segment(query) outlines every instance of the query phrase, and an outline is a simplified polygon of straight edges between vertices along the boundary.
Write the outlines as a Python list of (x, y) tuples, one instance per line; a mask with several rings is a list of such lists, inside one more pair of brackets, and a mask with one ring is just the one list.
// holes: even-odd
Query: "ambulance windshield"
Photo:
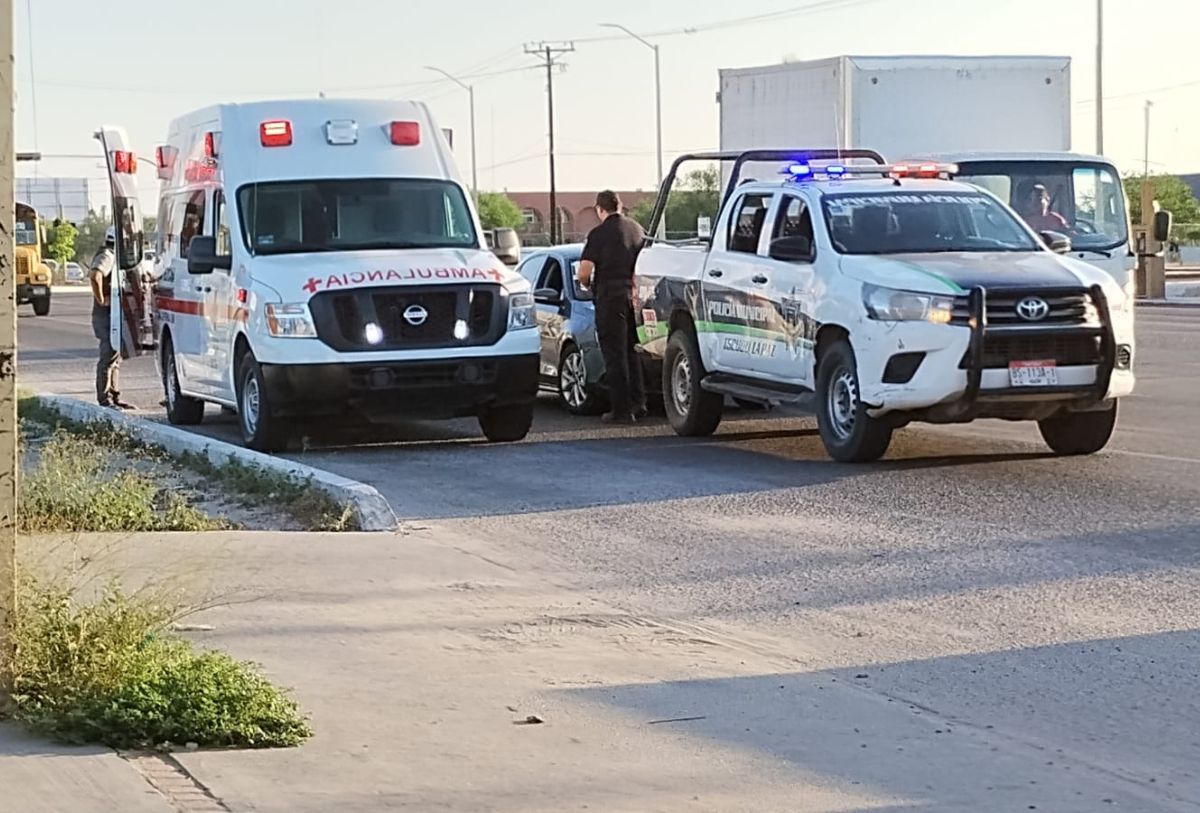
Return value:
[(478, 248), (479, 240), (462, 188), (447, 181), (419, 179), (324, 179), (320, 180), (256, 183), (240, 187), (238, 194), (240, 220), (246, 245), (253, 255), (381, 249), (442, 248)]

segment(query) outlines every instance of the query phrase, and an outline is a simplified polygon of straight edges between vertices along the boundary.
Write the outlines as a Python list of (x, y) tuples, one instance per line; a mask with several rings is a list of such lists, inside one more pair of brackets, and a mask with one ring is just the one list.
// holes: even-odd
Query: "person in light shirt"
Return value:
[(1064, 234), (1069, 234), (1069, 226), (1066, 220), (1061, 214), (1054, 212), (1051, 206), (1051, 198), (1045, 185), (1037, 183), (1030, 188), (1021, 212), (1022, 216), (1026, 221), (1036, 232), (1040, 233), (1049, 231)]

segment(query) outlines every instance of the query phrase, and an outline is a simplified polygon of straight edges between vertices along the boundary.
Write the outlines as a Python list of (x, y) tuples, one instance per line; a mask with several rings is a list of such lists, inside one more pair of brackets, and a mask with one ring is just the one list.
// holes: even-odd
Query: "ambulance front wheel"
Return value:
[(244, 445), (256, 451), (267, 452), (281, 451), (286, 448), (289, 439), (284, 424), (274, 413), (260, 365), (251, 352), (247, 352), (240, 364), (237, 389), (239, 424)]
[(498, 443), (515, 442), (524, 439), (532, 426), (534, 406), (533, 402), (528, 402), (497, 407), (486, 407), (478, 413), (478, 420), (482, 431), (489, 442)]

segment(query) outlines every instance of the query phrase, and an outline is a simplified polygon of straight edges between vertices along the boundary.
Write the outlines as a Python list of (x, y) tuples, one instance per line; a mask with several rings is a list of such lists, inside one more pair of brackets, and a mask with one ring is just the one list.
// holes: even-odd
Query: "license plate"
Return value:
[(1015, 361), (1009, 363), (1010, 383), (1012, 387), (1050, 387), (1058, 385), (1057, 369), (1055, 360), (1034, 360), (1032, 361)]
[(46, 287), (41, 286), (32, 288), (32, 293), (36, 296), (40, 296), (44, 295), (48, 292)]

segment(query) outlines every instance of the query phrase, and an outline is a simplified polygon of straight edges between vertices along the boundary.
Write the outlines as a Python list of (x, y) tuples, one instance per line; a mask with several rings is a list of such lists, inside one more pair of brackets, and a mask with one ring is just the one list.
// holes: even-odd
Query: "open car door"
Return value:
[(112, 206), (115, 241), (116, 266), (110, 282), (110, 341), (113, 348), (119, 348), (123, 358), (140, 355), (155, 347), (155, 332), (152, 320), (152, 285), (149, 275), (142, 266), (144, 235), (137, 186), (138, 160), (122, 127), (104, 126), (95, 135), (103, 146), (112, 194)]

